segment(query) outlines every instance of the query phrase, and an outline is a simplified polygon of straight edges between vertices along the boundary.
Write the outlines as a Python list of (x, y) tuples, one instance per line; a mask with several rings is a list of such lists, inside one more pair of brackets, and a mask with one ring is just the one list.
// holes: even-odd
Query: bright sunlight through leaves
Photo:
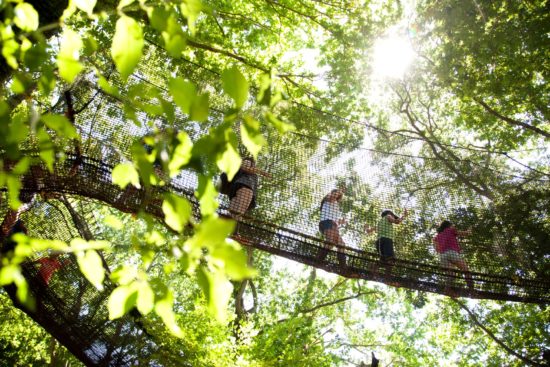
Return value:
[(374, 77), (385, 78), (402, 78), (412, 63), (415, 57), (414, 51), (410, 42), (406, 37), (397, 35), (391, 35), (376, 41), (374, 46), (373, 75)]

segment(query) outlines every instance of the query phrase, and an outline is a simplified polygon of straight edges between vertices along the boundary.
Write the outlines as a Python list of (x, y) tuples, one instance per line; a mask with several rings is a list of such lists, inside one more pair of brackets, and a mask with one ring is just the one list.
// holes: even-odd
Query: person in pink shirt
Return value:
[(39, 264), (38, 271), (38, 275), (41, 280), (48, 286), (54, 273), (61, 269), (70, 263), (70, 259), (66, 259), (61, 261), (58, 258), (60, 254), (55, 254), (50, 256), (41, 258), (35, 261)]
[(463, 237), (471, 234), (470, 230), (461, 231), (456, 229), (450, 221), (444, 220), (437, 229), (437, 234), (433, 240), (436, 251), (439, 255), (440, 261), (442, 266), (448, 268), (455, 267), (465, 272), (466, 283), (470, 289), (474, 289), (473, 281), (469, 272), (468, 266), (461, 253), (462, 251), (458, 241), (458, 237)]

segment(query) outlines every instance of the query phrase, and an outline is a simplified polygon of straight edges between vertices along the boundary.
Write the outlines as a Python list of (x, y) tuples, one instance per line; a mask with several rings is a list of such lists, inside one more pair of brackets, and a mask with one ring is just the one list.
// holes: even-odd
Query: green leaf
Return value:
[(137, 308), (142, 315), (145, 315), (152, 311), (154, 307), (154, 300), (155, 296), (153, 291), (148, 282), (140, 282), (138, 285)]
[(15, 6), (14, 13), (14, 23), (21, 29), (28, 32), (33, 31), (37, 29), (39, 25), (39, 16), (38, 14), (31, 4), (22, 2)]
[[(33, 238), (27, 237), (23, 234), (19, 233), (14, 235), (14, 239), (20, 244), (27, 243), (28, 245), (26, 249), (25, 246), (18, 246), (16, 249), (16, 255), (22, 257), (30, 256), (34, 253), (42, 251), (50, 250), (57, 251), (68, 252), (70, 249), (66, 243), (62, 241), (58, 240), (51, 240), (40, 238)], [(23, 252), (25, 251), (30, 251), (27, 253)]]
[(16, 279), (15, 283), (17, 287), (16, 296), (17, 298), (23, 305), (32, 310), (35, 310), (36, 304), (31, 292), (29, 291), (27, 282), (24, 278), (22, 279)]
[(222, 265), (225, 272), (232, 280), (241, 280), (255, 276), (257, 272), (247, 265), (247, 256), (240, 246), (235, 241), (226, 241), (225, 245), (217, 247), (211, 251), (211, 255), (215, 260)]
[(102, 240), (93, 240), (87, 241), (81, 238), (72, 239), (70, 244), (71, 250), (75, 252), (91, 250), (100, 250), (108, 248), (110, 244), (108, 241)]
[(32, 86), (32, 80), (22, 73), (18, 73), (13, 76), (11, 88), (12, 91), (17, 94), (24, 94), (28, 87)]
[(233, 287), (230, 281), (226, 278), (224, 274), (218, 271), (213, 273), (208, 271), (203, 267), (200, 267), (197, 273), (198, 282), (205, 296), (209, 312), (220, 322), (225, 323), (227, 316), (227, 306), (230, 299)]
[(144, 44), (143, 34), (141, 26), (133, 18), (123, 15), (118, 20), (116, 24), (116, 28), (111, 47), (111, 55), (120, 74), (122, 79), (126, 80), (131, 73), (133, 72), (141, 57)]
[(17, 210), (21, 204), (19, 198), (19, 194), (21, 186), (22, 186), (20, 181), (19, 176), (13, 175), (7, 175), (8, 198), (9, 204), (12, 209)]
[(266, 141), (262, 134), (260, 133), (259, 128), (259, 122), (251, 116), (247, 115), (244, 118), (244, 124), (241, 124), (241, 135), (242, 141), (245, 146), (255, 159), (256, 159), (259, 152), (261, 151), (262, 147), (266, 145)]
[(137, 272), (135, 268), (130, 267), (125, 265), (119, 267), (111, 273), (110, 277), (112, 281), (118, 284), (123, 285), (127, 285), (133, 282), (137, 276)]
[(40, 78), (38, 82), (39, 89), (42, 95), (46, 96), (50, 94), (52, 90), (54, 90), (56, 84), (57, 78), (56, 79), (54, 72), (50, 69), (52, 68), (44, 67), (41, 74)]
[(112, 182), (117, 185), (123, 189), (130, 183), (137, 188), (141, 188), (139, 177), (139, 175), (133, 164), (129, 163), (121, 163), (114, 167), (112, 173)]
[(235, 133), (229, 127), (227, 131), (228, 135), (228, 141), (225, 145), (224, 150), (217, 157), (216, 163), (219, 169), (227, 173), (229, 180), (232, 180), (234, 176), (240, 168), (241, 163), (241, 159), (237, 149), (238, 142)]
[(181, 168), (188, 164), (192, 156), (193, 143), (189, 137), (184, 131), (180, 131), (177, 136), (178, 144), (175, 149), (172, 158), (169, 163), (169, 169), (171, 177), (175, 176)]
[(289, 131), (293, 131), (295, 130), (295, 126), (291, 124), (284, 122), (280, 120), (272, 113), (268, 111), (268, 112), (265, 113), (266, 120), (271, 123), (280, 133), (284, 133)]
[(174, 58), (180, 57), (187, 44), (187, 41), (184, 34), (180, 34), (170, 35), (165, 32), (163, 34), (163, 38), (165, 42), (165, 47), (169, 55)]
[(117, 217), (113, 215), (107, 215), (104, 220), (104, 223), (108, 226), (116, 230), (120, 230), (123, 228), (123, 224), (121, 220)]
[(109, 319), (111, 320), (122, 317), (136, 305), (137, 295), (137, 289), (130, 285), (123, 285), (118, 287), (113, 291), (109, 297), (108, 301), (108, 305)]
[(46, 126), (55, 131), (62, 137), (73, 139), (79, 136), (77, 131), (74, 125), (63, 115), (46, 114), (41, 117), (41, 119), (45, 124)]
[(48, 133), (41, 127), (37, 132), (37, 136), (39, 143), (40, 150), (39, 157), (43, 160), (47, 167), (50, 172), (53, 172), (53, 167), (55, 160), (55, 151), (53, 148), (53, 143)]
[(162, 107), (164, 115), (166, 118), (168, 123), (171, 124), (174, 122), (175, 116), (175, 108), (176, 108), (172, 102), (167, 101), (163, 98), (160, 98), (160, 100)]
[(90, 56), (92, 55), (98, 50), (99, 46), (97, 40), (91, 36), (89, 36), (84, 38), (83, 42), (84, 46), (83, 51), (85, 55)]
[(260, 82), (259, 91), (257, 97), (257, 102), (262, 105), (269, 106), (270, 106), (271, 102), (271, 85), (272, 81), (271, 74), (269, 73), (263, 73), (260, 78)]
[(14, 264), (6, 264), (8, 265), (3, 265), (0, 269), (0, 286), (4, 286), (16, 282), (16, 279), (24, 279), (23, 275), (21, 274), (21, 270), (19, 266)]
[(201, 94), (196, 96), (192, 103), (190, 111), (190, 119), (195, 121), (204, 122), (207, 120), (209, 113), (209, 94)]
[(224, 246), (227, 237), (233, 232), (235, 225), (235, 221), (210, 216), (202, 221), (198, 226), (194, 236), (186, 242), (186, 247), (190, 249), (201, 248), (205, 248), (212, 250), (220, 246)]
[(83, 67), (79, 61), (79, 53), (83, 46), (83, 43), (79, 35), (71, 29), (66, 28), (63, 33), (61, 43), (61, 47), (57, 59), (57, 63), (61, 77), (71, 84), (77, 75), (82, 71)]
[(29, 127), (27, 123), (29, 118), (28, 114), (20, 110), (12, 116), (11, 124), (7, 125), (9, 129), (5, 137), (6, 141), (13, 144), (14, 146), (18, 145), (28, 138), (29, 131)]
[(103, 289), (103, 283), (105, 276), (105, 270), (100, 256), (95, 250), (90, 250), (83, 253), (77, 253), (77, 261), (80, 269), (82, 273), (90, 282), (96, 289), (101, 290)]
[(168, 290), (164, 298), (160, 299), (155, 304), (155, 312), (160, 316), (164, 323), (172, 334), (178, 337), (183, 337), (183, 332), (177, 324), (175, 314), (173, 310), (173, 297), (172, 293)]
[(46, 49), (46, 42), (43, 40), (37, 40), (24, 54), (23, 59), (25, 64), (30, 70), (34, 72), (38, 72), (42, 71), (41, 66), (47, 61), (48, 55)]
[(199, 178), (199, 182), (197, 190), (195, 193), (196, 197), (199, 199), (201, 214), (204, 217), (214, 214), (218, 206), (218, 201), (216, 200), (218, 193), (213, 183), (211, 178), (206, 176), (200, 175)]
[(98, 84), (103, 91), (113, 96), (118, 97), (120, 94), (118, 88), (109, 83), (107, 79), (101, 75), (99, 75), (98, 78)]
[(163, 212), (165, 216), (164, 220), (168, 226), (178, 232), (182, 232), (185, 226), (189, 221), (192, 211), (190, 203), (184, 198), (177, 196), (173, 194), (167, 194), (163, 202), (162, 206)]
[(185, 0), (181, 3), (180, 8), (182, 13), (186, 18), (188, 22), (188, 26), (191, 34), (195, 34), (195, 23), (201, 12), (203, 8), (202, 2), (199, 0)]
[(117, 7), (118, 11), (126, 6), (131, 5), (136, 0), (120, 0), (119, 5)]
[(183, 79), (183, 78), (178, 77), (170, 79), (168, 84), (170, 93), (173, 98), (175, 103), (179, 106), (183, 113), (190, 114), (192, 104), (197, 94), (195, 86), (190, 82)]
[(13, 168), (11, 172), (12, 173), (16, 175), (21, 175), (25, 174), (28, 170), (30, 166), (31, 161), (30, 157), (23, 157)]
[(160, 6), (155, 6), (157, 7), (148, 8), (147, 11), (150, 23), (153, 28), (161, 32), (165, 30), (167, 26), (167, 22), (169, 18), (170, 14), (165, 8)]
[(240, 109), (248, 99), (249, 84), (242, 74), (236, 67), (234, 67), (227, 69), (222, 73), (222, 83), (223, 89), (235, 102), (236, 108)]
[(96, 0), (72, 0), (78, 9), (79, 9), (87, 13), (89, 16), (93, 14), (93, 10), (96, 4)]
[(18, 64), (17, 59), (15, 56), (16, 53), (19, 49), (19, 44), (14, 40), (12, 39), (8, 39), (2, 42), (2, 54), (6, 60), (6, 61), (11, 68), (16, 69), (18, 68)]

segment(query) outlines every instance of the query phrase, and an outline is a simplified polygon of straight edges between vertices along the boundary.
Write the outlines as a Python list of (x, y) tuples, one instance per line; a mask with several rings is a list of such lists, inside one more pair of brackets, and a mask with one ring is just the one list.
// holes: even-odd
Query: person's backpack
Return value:
[(228, 177), (226, 173), (222, 173), (220, 177), (221, 184), (220, 187), (220, 193), (225, 195), (229, 195), (231, 191), (231, 183), (228, 179)]

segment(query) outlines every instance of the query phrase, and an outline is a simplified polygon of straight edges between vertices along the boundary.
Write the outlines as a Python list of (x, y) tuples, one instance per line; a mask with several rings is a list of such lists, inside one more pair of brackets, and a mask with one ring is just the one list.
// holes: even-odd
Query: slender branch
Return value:
[(271, 28), (260, 23), (255, 20), (252, 19), (241, 14), (226, 12), (218, 10), (217, 9), (216, 14), (220, 15), (221, 18), (232, 19), (238, 18), (242, 21), (246, 21), (264, 30), (269, 32), (273, 32)]
[(475, 314), (465, 305), (457, 299), (452, 298), (453, 301), (458, 304), (461, 308), (467, 312), (470, 318), (474, 323), (477, 326), (483, 330), (488, 336), (508, 353), (514, 356), (529, 365), (534, 366), (542, 366), (542, 364), (536, 362), (516, 352), (509, 347), (501, 340), (495, 336), (495, 334), (488, 329), (480, 322)]
[[(328, 302), (317, 305), (308, 309), (300, 310), (295, 313), (300, 314), (307, 314), (312, 313), (322, 308), (331, 306), (348, 301), (353, 299), (357, 299), (359, 297), (365, 295), (378, 293), (375, 291), (370, 291), (368, 292), (359, 292), (356, 294)], [(289, 320), (289, 318), (285, 318), (277, 321), (277, 323), (280, 323), (285, 322)]]
[(492, 195), (488, 189), (486, 188), (479, 187), (469, 179), (463, 175), (461, 171), (455, 167), (455, 165), (450, 163), (441, 153), (439, 149), (449, 154), (454, 155), (450, 150), (445, 150), (439, 143), (428, 138), (426, 135), (416, 124), (417, 120), (410, 111), (410, 96), (405, 97), (396, 91), (402, 102), (402, 107), (400, 112), (405, 114), (409, 122), (416, 132), (428, 145), (435, 156), (462, 182), (477, 193), (492, 200)]
[(250, 62), (244, 57), (216, 47), (204, 44), (188, 39), (187, 42), (188, 45), (197, 48), (224, 55), (228, 57), (232, 58), (244, 64), (262, 71), (268, 72), (268, 69), (259, 65)]
[[(272, 5), (276, 5), (282, 8), (298, 15), (304, 18), (308, 19), (312, 22), (318, 25), (322, 28), (328, 32), (332, 34), (334, 33), (331, 29), (311, 15), (299, 11), (291, 7), (289, 7), (279, 2), (271, 0), (264, 0), (268, 3)], [(286, 18), (292, 21), (293, 20), (287, 17)]]

